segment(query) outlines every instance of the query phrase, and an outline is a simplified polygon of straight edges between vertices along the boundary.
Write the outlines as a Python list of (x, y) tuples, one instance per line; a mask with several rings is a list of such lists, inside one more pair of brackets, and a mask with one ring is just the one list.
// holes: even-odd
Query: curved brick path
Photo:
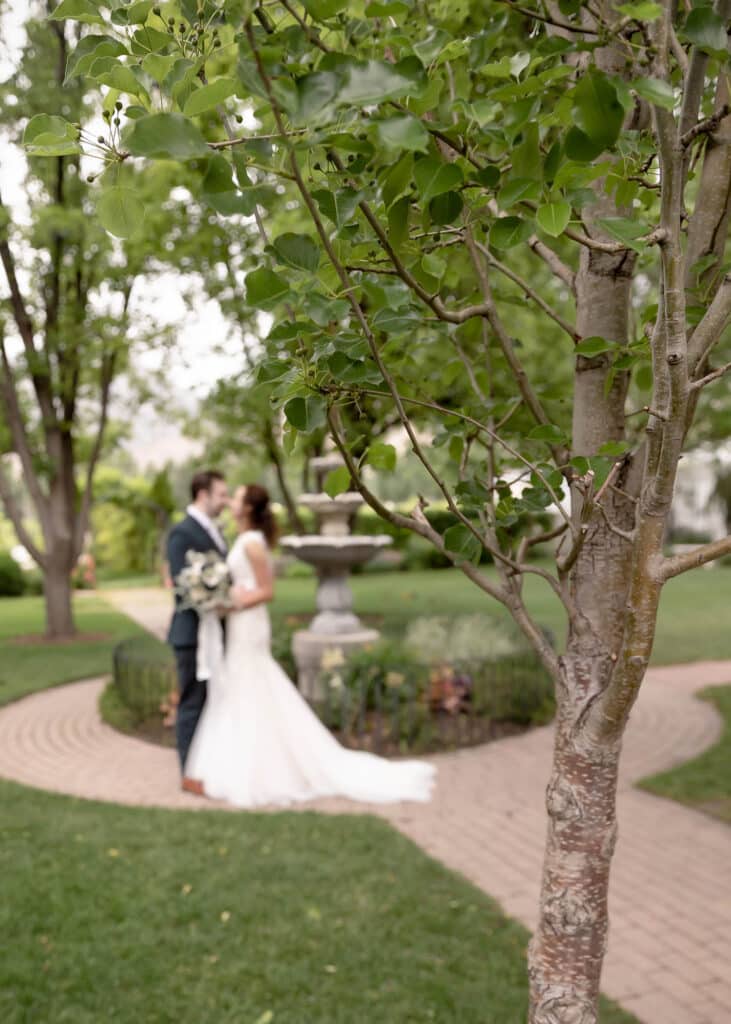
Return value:
[[(692, 695), (703, 686), (731, 682), (731, 662), (710, 662), (650, 670), (626, 736), (619, 799), (620, 837), (613, 866), (610, 900), (612, 927), (602, 989), (647, 1024), (725, 1024), (731, 1020), (731, 979), (728, 968), (731, 943), (731, 900), (728, 881), (731, 864), (731, 828), (709, 817), (632, 788), (632, 781), (687, 760), (718, 740), (722, 724), (713, 708)], [(372, 808), (331, 799), (307, 806), (325, 812), (371, 811), (383, 817), (452, 869), (458, 870), (500, 902), (506, 912), (532, 927), (535, 921), (545, 823), (543, 796), (550, 763), (552, 732), (550, 727), (488, 745), (434, 758), (440, 769), (437, 791), (431, 804)], [(174, 753), (119, 734), (102, 723), (96, 707), (104, 681), (94, 680), (41, 692), (0, 710), (0, 777), (60, 793), (127, 804), (201, 810), (215, 805), (180, 792)], [(166, 607), (157, 599), (127, 594), (113, 601), (157, 632)]]

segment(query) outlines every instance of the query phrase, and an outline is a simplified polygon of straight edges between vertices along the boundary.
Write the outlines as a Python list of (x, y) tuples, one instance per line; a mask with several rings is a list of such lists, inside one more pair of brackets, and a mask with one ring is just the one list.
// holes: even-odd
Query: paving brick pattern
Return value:
[[(722, 722), (713, 707), (693, 696), (703, 686), (731, 682), (731, 662), (708, 662), (650, 670), (626, 734), (620, 779), (619, 810), (620, 836), (613, 865), (610, 898), (612, 927), (601, 987), (645, 1024), (731, 1024), (731, 887), (731, 828), (707, 816), (632, 788), (635, 780), (686, 761), (718, 740)], [(481, 747), (434, 757), (439, 777), (434, 799), (427, 805), (365, 806), (338, 800), (317, 801), (307, 807), (331, 814), (370, 811), (386, 819), (433, 856), (475, 883), (530, 928), (535, 924), (545, 823), (544, 792), (550, 765), (552, 730), (548, 727)], [(123, 804), (201, 810), (217, 805), (180, 792), (175, 753), (115, 732), (101, 722), (96, 705), (105, 681), (93, 680), (38, 693), (0, 710), (0, 776), (50, 791)], [(164, 628), (168, 608), (165, 592), (114, 594), (113, 603), (159, 635)]]

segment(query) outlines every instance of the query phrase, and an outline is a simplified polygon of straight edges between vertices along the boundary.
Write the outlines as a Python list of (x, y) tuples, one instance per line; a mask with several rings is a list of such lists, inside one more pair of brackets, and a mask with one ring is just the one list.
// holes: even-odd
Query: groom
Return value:
[[(180, 598), (176, 596), (176, 606), (167, 638), (175, 653), (180, 694), (177, 713), (176, 731), (177, 745), (183, 775), (182, 788), (187, 791), (202, 795), (202, 783), (185, 775), (185, 762), (206, 698), (207, 680), (197, 678), (198, 615), (193, 609), (179, 610)], [(172, 528), (168, 539), (167, 552), (170, 574), (174, 582), (186, 564), (186, 556), (189, 551), (203, 552), (215, 551), (224, 557), (227, 552), (226, 543), (215, 522), (228, 502), (228, 489), (223, 475), (215, 470), (197, 472), (191, 482), (192, 504), (188, 506), (186, 518)]]

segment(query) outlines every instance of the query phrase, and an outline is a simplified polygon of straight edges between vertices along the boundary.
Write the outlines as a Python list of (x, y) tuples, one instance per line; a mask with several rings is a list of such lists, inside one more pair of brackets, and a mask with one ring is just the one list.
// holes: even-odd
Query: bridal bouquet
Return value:
[(229, 596), (232, 580), (227, 563), (217, 552), (211, 551), (204, 553), (189, 550), (186, 555), (187, 564), (175, 580), (175, 592), (181, 599), (180, 610), (193, 609), (201, 615), (230, 604)]

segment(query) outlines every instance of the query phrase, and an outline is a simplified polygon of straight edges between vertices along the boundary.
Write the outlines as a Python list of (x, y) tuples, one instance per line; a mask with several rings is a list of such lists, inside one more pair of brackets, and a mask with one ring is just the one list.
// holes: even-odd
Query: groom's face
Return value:
[(221, 480), (213, 480), (207, 498), (207, 503), (208, 507), (206, 511), (209, 516), (214, 519), (218, 517), (229, 502), (229, 497), (228, 488), (226, 482)]

